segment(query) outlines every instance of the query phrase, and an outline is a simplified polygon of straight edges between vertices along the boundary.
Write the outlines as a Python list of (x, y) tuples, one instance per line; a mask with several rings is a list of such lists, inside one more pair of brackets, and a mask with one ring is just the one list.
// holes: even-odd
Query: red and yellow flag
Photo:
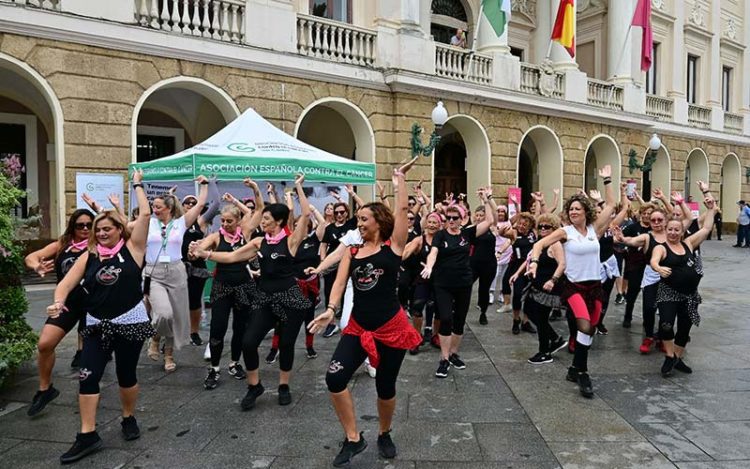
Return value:
[(559, 42), (567, 50), (571, 57), (575, 57), (575, 9), (574, 0), (560, 0), (560, 2), (556, 18), (553, 28), (551, 40)]

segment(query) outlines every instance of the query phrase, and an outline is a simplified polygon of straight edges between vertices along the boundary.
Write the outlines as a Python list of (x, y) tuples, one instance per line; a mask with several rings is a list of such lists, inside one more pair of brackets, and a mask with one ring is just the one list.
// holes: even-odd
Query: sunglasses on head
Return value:
[(80, 223), (75, 223), (75, 229), (80, 230), (88, 229), (89, 231), (92, 227), (94, 225), (90, 222), (82, 222)]
[(445, 216), (446, 220), (451, 221), (456, 221), (460, 220), (460, 216), (454, 215), (447, 215)]
[(553, 229), (553, 226), (551, 225), (545, 224), (541, 224), (537, 227), (541, 230), (549, 230)]

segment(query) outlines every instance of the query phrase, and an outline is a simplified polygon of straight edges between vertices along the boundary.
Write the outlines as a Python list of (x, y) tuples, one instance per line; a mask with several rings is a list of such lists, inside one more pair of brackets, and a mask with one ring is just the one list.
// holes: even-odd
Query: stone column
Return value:
[(633, 81), (632, 66), (633, 46), (635, 35), (640, 33), (640, 28), (631, 29), (631, 25), (635, 4), (634, 0), (609, 1), (607, 16), (608, 22), (607, 49), (607, 75), (610, 81), (617, 83), (629, 83)]
[(246, 0), (245, 43), (253, 46), (285, 52), (297, 53), (297, 16), (293, 0)]
[[(557, 42), (553, 40), (550, 57), (556, 70), (562, 71), (571, 70), (578, 70), (578, 65), (575, 58), (571, 57), (565, 48)], [(548, 37), (551, 37), (551, 34), (558, 11), (560, 0), (549, 0), (550, 6), (550, 33)], [(577, 15), (576, 8), (573, 8), (574, 18), (574, 24), (577, 20)]]
[(672, 47), (671, 54), (666, 50), (662, 57), (671, 57), (671, 81), (668, 85), (667, 92), (667, 96), (674, 100), (674, 122), (680, 124), (687, 125), (688, 121), (688, 107), (686, 97), (686, 84), (685, 80), (686, 66), (686, 58), (684, 34), (685, 14), (685, 5), (683, 1), (672, 2), (673, 14), (675, 18), (671, 38)]
[(489, 21), (482, 12), (476, 23), (478, 28), (477, 43), (477, 51), (480, 52), (489, 54), (493, 53), (510, 54), (510, 48), (508, 44), (508, 38), (509, 24), (506, 28), (502, 36), (498, 37)]
[[(720, 46), (720, 41), (722, 36), (721, 17), (721, 1), (714, 1), (710, 3), (710, 29), (713, 34), (711, 39), (709, 55), (709, 62), (710, 66), (708, 75), (709, 91), (709, 97), (706, 104), (712, 108), (711, 117), (711, 130), (723, 130), (724, 124), (724, 112), (722, 106), (722, 70)], [(747, 30), (747, 23), (742, 26)]]
[(542, 63), (546, 57), (550, 40), (552, 28), (554, 21), (553, 16), (557, 10), (553, 11), (556, 7), (551, 4), (555, 2), (542, 1), (536, 3), (536, 27), (533, 40), (534, 60), (538, 63)]
[(425, 11), (423, 0), (379, 0), (377, 8), (377, 15), (375, 23), (378, 34), (376, 45), (376, 64), (380, 67), (395, 68), (433, 75), (435, 74), (435, 43), (429, 39), (429, 30), (425, 33), (423, 25), (430, 22), (422, 17), (430, 10)]

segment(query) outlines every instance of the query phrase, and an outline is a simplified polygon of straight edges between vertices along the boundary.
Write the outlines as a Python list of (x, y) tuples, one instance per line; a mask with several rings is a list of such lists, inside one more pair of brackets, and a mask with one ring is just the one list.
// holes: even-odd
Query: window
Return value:
[(687, 58), (687, 78), (686, 97), (689, 104), (696, 104), (698, 96), (697, 90), (698, 86), (697, 82), (698, 78), (698, 67), (699, 57), (689, 54)]
[(731, 106), (732, 94), (731, 90), (732, 84), (732, 74), (733, 68), (724, 66), (722, 70), (722, 107), (725, 112), (731, 112)]
[(525, 51), (522, 49), (514, 47), (510, 47), (510, 54), (514, 56), (519, 58), (522, 63), (524, 60)]
[(659, 49), (659, 44), (654, 42), (652, 52), (652, 61), (650, 69), (646, 73), (646, 91), (648, 94), (657, 95), (658, 93), (658, 84), (657, 80), (659, 68), (659, 61), (658, 63), (659, 55), (658, 53)]
[(310, 11), (313, 16), (316, 16), (331, 19), (337, 21), (351, 23), (352, 21), (352, 0), (310, 0)]
[(137, 139), (137, 162), (145, 162), (154, 160), (166, 156), (170, 156), (176, 152), (176, 146), (175, 137), (169, 136), (146, 135), (138, 134)]
[(446, 44), (451, 44), (451, 39), (456, 33), (458, 29), (462, 30), (466, 38), (466, 46), (471, 48), (471, 37), (468, 28), (468, 19), (467, 14), (460, 0), (433, 0), (431, 4), (431, 34), (434, 41)]

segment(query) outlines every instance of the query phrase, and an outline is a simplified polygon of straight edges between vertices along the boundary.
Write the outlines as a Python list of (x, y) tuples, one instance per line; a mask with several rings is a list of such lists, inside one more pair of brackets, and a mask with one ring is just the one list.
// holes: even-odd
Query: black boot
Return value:
[(100, 449), (103, 443), (96, 430), (88, 433), (78, 433), (75, 441), (72, 447), (60, 457), (61, 464), (67, 464), (75, 462)]

